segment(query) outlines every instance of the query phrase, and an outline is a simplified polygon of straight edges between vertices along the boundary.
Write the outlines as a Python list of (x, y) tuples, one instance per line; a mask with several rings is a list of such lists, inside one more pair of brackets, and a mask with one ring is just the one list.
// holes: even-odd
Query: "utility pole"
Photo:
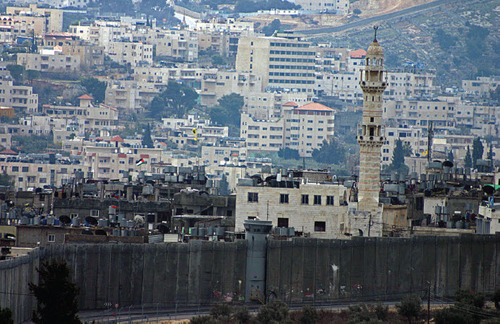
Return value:
[(433, 122), (431, 121), (429, 121), (428, 128), (428, 136), (427, 155), (427, 159), (429, 164), (431, 161), (431, 154), (433, 135), (434, 131), (433, 130)]

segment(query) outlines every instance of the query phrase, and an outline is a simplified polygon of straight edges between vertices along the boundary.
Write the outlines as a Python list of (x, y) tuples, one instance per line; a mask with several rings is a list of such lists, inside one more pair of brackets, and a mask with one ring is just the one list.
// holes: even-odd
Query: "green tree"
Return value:
[(231, 136), (239, 136), (240, 125), (241, 119), (241, 110), (244, 105), (244, 99), (241, 95), (234, 93), (221, 97), (218, 101), (218, 105), (212, 108), (209, 113), (211, 121), (221, 125), (230, 127), (229, 131)]
[(98, 79), (94, 78), (88, 78), (80, 80), (80, 84), (90, 93), (97, 103), (104, 103), (105, 101), (105, 96), (107, 85), (108, 84), (104, 81), (99, 81)]
[(405, 143), (402, 147), (404, 157), (408, 157), (412, 156), (413, 152), (413, 150), (410, 143)]
[(154, 97), (149, 107), (150, 115), (154, 118), (175, 116), (181, 118), (191, 109), (195, 106), (198, 98), (198, 94), (193, 88), (170, 80), (166, 89), (158, 95)]
[(11, 176), (8, 175), (5, 168), (2, 174), (0, 174), (0, 186), (7, 186), (9, 187), (14, 185), (14, 181)]
[(317, 149), (313, 150), (312, 154), (312, 158), (317, 162), (324, 163), (339, 164), (345, 162), (345, 148), (333, 139), (329, 142), (325, 140), (322, 146), (319, 150)]
[(363, 12), (359, 9), (357, 8), (353, 10), (353, 14), (358, 15), (362, 13)]
[(261, 307), (256, 317), (257, 322), (262, 324), (281, 323), (286, 323), (289, 319), (289, 308), (284, 302), (277, 300), (272, 301), (272, 302)]
[(142, 144), (145, 147), (149, 148), (153, 148), (154, 144), (152, 139), (151, 136), (150, 124), (148, 123), (143, 135)]
[(438, 29), (436, 32), (435, 36), (433, 37), (433, 41), (438, 43), (442, 50), (447, 51), (453, 46), (454, 46), (458, 39), (458, 38), (446, 33), (445, 33), (443, 29)]
[(394, 148), (393, 153), (391, 164), (386, 168), (386, 171), (395, 171), (406, 174), (407, 173), (409, 169), (405, 164), (404, 160), (405, 156), (405, 150), (403, 146), (402, 142), (399, 138), (395, 143), (396, 144)]
[(450, 150), (447, 157), (447, 160), (453, 163), (454, 163), (454, 157), (453, 152), (454, 151)]
[(12, 77), (15, 81), (20, 83), (24, 82), (24, 79), (25, 67), (21, 65), (8, 64), (10, 65), (7, 65), (7, 71), (8, 69)]
[(270, 24), (262, 28), (262, 32), (266, 35), (264, 36), (270, 36), (280, 29), (281, 25), (281, 23), (279, 19), (274, 19)]
[(212, 56), (211, 57), (211, 62), (213, 66), (220, 66), (226, 64), (226, 62), (223, 56), (217, 54)]
[(283, 148), (278, 151), (278, 155), (280, 158), (287, 159), (293, 159), (297, 160), (301, 158), (300, 157), (298, 150), (289, 148), (287, 147), (288, 148)]
[(464, 160), (464, 167), (467, 168), (471, 168), (472, 166), (472, 158), (469, 145), (468, 147), (467, 145), (467, 149), (466, 154)]
[(422, 311), (422, 306), (421, 308), (422, 301), (418, 296), (414, 295), (408, 295), (403, 298), (399, 304), (396, 304), (396, 307), (399, 314), (407, 318), (409, 323), (411, 324), (413, 319), (419, 317)]
[(37, 309), (33, 313), (33, 321), (38, 324), (65, 323), (71, 324), (81, 323), (77, 315), (78, 311), (78, 307), (77, 298), (79, 290), (75, 283), (71, 282), (69, 269), (65, 261), (60, 261), (52, 259), (49, 261), (43, 261), (37, 270), (39, 275), (39, 280), (38, 284), (33, 283), (29, 283), (30, 290), (37, 299)]
[(14, 321), (12, 316), (12, 312), (10, 308), (2, 308), (0, 305), (0, 323), (5, 324), (14, 324)]
[(480, 137), (476, 137), (473, 142), (472, 157), (472, 167), (476, 168), (477, 161), (482, 159), (484, 151), (484, 148), (481, 140)]
[(300, 318), (299, 320), (301, 324), (314, 324), (318, 321), (319, 317), (319, 315), (317, 309), (313, 307), (309, 306), (304, 306), (302, 309), (302, 313)]

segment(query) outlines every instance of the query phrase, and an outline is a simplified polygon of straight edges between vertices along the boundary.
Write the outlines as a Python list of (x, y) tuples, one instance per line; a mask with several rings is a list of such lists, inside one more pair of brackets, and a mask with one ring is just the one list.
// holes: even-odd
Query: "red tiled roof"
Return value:
[(294, 111), (300, 110), (301, 111), (305, 110), (310, 111), (333, 111), (335, 110), (319, 103), (314, 103), (314, 102), (305, 105), (301, 107), (295, 108)]
[(293, 102), (288, 102), (284, 104), (283, 105), (283, 106), (287, 106), (298, 107), (298, 104), (297, 104)]
[(100, 104), (100, 106), (106, 108), (116, 111), (117, 111), (119, 110), (115, 108), (105, 104)]
[(80, 100), (93, 100), (94, 98), (86, 94), (83, 95), (77, 98)]
[(110, 140), (112, 142), (124, 142), (124, 140), (119, 136), (117, 135)]
[(359, 50), (356, 50), (349, 52), (349, 55), (353, 58), (362, 58), (366, 56), (366, 51), (362, 49), (357, 49)]
[(18, 155), (18, 153), (10, 149), (6, 149), (6, 150), (0, 152), (0, 154), (7, 155)]

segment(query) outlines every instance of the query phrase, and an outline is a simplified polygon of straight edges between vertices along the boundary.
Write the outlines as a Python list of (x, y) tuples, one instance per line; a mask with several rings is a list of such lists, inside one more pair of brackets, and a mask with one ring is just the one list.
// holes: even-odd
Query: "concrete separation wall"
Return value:
[[(423, 293), (429, 281), (434, 296), (453, 296), (456, 290), (460, 288), (483, 292), (491, 292), (500, 287), (500, 235), (464, 235), (456, 237), (371, 238), (354, 238), (350, 240), (329, 240), (297, 238), (289, 241), (269, 240), (267, 250), (266, 295), (282, 299), (287, 302), (330, 301), (336, 299), (357, 297), (396, 298), (409, 293)], [(232, 243), (199, 241), (187, 243), (129, 244), (62, 244), (36, 249), (28, 255), (0, 262), (0, 306), (12, 308), (17, 323), (30, 319), (36, 302), (29, 292), (28, 283), (37, 281), (36, 268), (41, 260), (47, 260), (53, 257), (65, 259), (70, 267), (72, 277), (81, 289), (79, 298), (80, 310), (103, 309), (110, 303), (121, 307), (146, 305), (164, 307), (206, 304), (224, 300), (233, 300), (245, 295), (247, 243), (243, 240)]]
[(459, 237), (414, 237), (409, 239), (397, 238), (355, 238), (349, 240), (294, 239), (290, 241), (270, 241), (268, 245), (267, 268), (267, 295), (279, 298), (288, 302), (325, 301), (341, 298), (371, 297), (378, 298), (392, 298), (412, 293), (423, 294), (430, 283), (432, 293), (436, 296), (452, 296), (459, 288), (489, 293), (500, 287), (500, 236), (472, 235), (463, 235)]

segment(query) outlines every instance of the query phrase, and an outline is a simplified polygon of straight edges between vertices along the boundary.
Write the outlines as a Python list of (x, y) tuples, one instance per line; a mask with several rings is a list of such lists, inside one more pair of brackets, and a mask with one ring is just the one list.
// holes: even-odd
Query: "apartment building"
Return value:
[(17, 64), (23, 66), (28, 70), (34, 70), (42, 72), (75, 72), (80, 71), (81, 65), (81, 60), (80, 56), (72, 55), (66, 55), (62, 53), (62, 48), (58, 46), (54, 48), (41, 49), (40, 53), (18, 53), (17, 58)]
[(301, 6), (301, 11), (319, 13), (327, 12), (328, 13), (333, 13), (341, 15), (347, 15), (349, 11), (350, 4), (349, 0), (319, 0), (313, 1), (297, 0), (291, 1), (296, 4)]
[(221, 165), (232, 164), (237, 166), (240, 165), (244, 165), (244, 162), (248, 156), (247, 152), (247, 148), (244, 146), (225, 146), (207, 145), (203, 145), (201, 153), (201, 163), (208, 166), (213, 165)]
[(76, 173), (83, 170), (83, 166), (78, 164), (53, 164), (41, 163), (7, 162), (4, 157), (0, 157), (0, 172), (6, 172), (14, 181), (14, 188), (18, 191), (32, 190), (36, 188), (41, 188), (45, 186), (54, 186), (58, 187), (67, 183), (74, 178)]
[(235, 34), (241, 34), (245, 36), (250, 36), (254, 34), (254, 22), (246, 21), (239, 21), (234, 18), (211, 18), (213, 19), (197, 20), (196, 23), (195, 30), (201, 32), (209, 31), (212, 32), (227, 32)]
[[(188, 115), (188, 118), (162, 118), (163, 123), (162, 128), (169, 131), (177, 137), (189, 137), (199, 143), (217, 143), (221, 138), (228, 137), (229, 131), (227, 126), (217, 126), (211, 125), (211, 120), (201, 119), (194, 115)], [(196, 129), (196, 134), (192, 131)]]
[(335, 110), (318, 103), (310, 103), (303, 106), (284, 110), (285, 128), (285, 146), (293, 149), (297, 149), (301, 157), (311, 157), (313, 150), (320, 149), (325, 141), (329, 142), (334, 136), (334, 132)]
[(154, 30), (148, 31), (148, 43), (154, 45), (156, 49), (156, 55), (161, 57), (164, 56), (176, 60), (186, 62), (195, 62), (198, 58), (198, 38), (196, 33), (192, 31), (183, 29), (179, 30), (167, 30), (161, 29), (159, 30)]
[(295, 91), (313, 93), (315, 89), (315, 62), (316, 54), (309, 42), (301, 41), (299, 37), (283, 34), (282, 37), (250, 37), (240, 39), (238, 46), (238, 52), (236, 58), (236, 72), (247, 72), (262, 76), (262, 87), (261, 91), (268, 89), (289, 89)]
[(292, 186), (278, 186), (274, 187), (268, 186), (238, 185), (236, 189), (236, 208), (235, 231), (239, 232), (244, 230), (243, 224), (245, 220), (258, 218), (271, 221), (274, 227), (293, 227), (296, 232), (301, 232), (307, 236), (318, 238), (337, 238), (344, 237), (344, 233), (349, 232), (347, 216), (348, 206), (344, 203), (349, 189), (341, 185), (297, 182)]
[(313, 96), (307, 93), (297, 92), (260, 92), (256, 93), (243, 93), (245, 106), (244, 104), (243, 110), (256, 119), (274, 119), (284, 117), (284, 108), (283, 106), (289, 103), (294, 103), (294, 106), (303, 106), (312, 102)]
[(42, 35), (48, 32), (61, 32), (63, 27), (63, 11), (59, 9), (40, 8), (35, 4), (30, 4), (29, 7), (19, 7), (9, 6), (5, 9), (7, 15), (15, 16), (17, 20), (25, 22), (29, 25), (33, 26), (36, 35)]
[(90, 44), (80, 41), (79, 43), (75, 44), (62, 45), (62, 54), (69, 56), (76, 56), (80, 57), (80, 66), (83, 68), (102, 66), (104, 65), (104, 61), (105, 53), (103, 47)]
[(392, 164), (392, 159), (397, 140), (401, 140), (403, 145), (409, 145), (412, 149), (412, 156), (425, 156), (424, 152), (426, 152), (428, 148), (427, 132), (425, 128), (421, 127), (402, 128), (394, 127), (385, 127), (385, 141), (381, 149), (381, 165), (386, 166)]
[(432, 100), (433, 101), (418, 100), (388, 100), (384, 102), (383, 117), (387, 121), (396, 125), (411, 127), (414, 126), (422, 126), (427, 127), (432, 120), (435, 130), (447, 130), (455, 128), (456, 124), (455, 116), (457, 112), (456, 107), (456, 101)]
[(45, 105), (42, 108), (42, 113), (48, 116), (65, 119), (72, 119), (79, 123), (84, 125), (82, 128), (89, 131), (108, 132), (115, 129), (118, 122), (118, 110), (115, 108), (101, 103), (99, 106), (92, 106), (93, 97), (87, 95), (83, 95), (78, 98), (80, 102), (80, 106), (67, 106)]
[(469, 94), (474, 96), (485, 97), (489, 98), (490, 94), (490, 91), (495, 91), (500, 84), (500, 76), (494, 76), (492, 77), (477, 77), (476, 80), (462, 80), (462, 87), (466, 94)]
[[(10, 44), (14, 42), (15, 36), (14, 31), (13, 33), (14, 28), (11, 26), (5, 26), (0, 24), (0, 44)], [(0, 16), (0, 20), (2, 19)]]
[[(128, 80), (108, 80), (108, 85), (106, 89), (105, 102), (107, 105), (130, 112), (141, 112), (153, 99), (157, 95), (161, 92), (161, 87), (158, 87), (158, 84), (147, 82)], [(163, 84), (164, 87), (167, 84)]]
[(153, 45), (143, 44), (145, 43), (121, 42), (110, 42), (107, 49), (107, 53), (110, 59), (120, 64), (125, 65), (130, 64), (131, 67), (135, 67), (139, 65), (152, 65), (153, 61)]
[(278, 151), (285, 147), (298, 150), (300, 155), (304, 157), (311, 157), (313, 149), (320, 149), (324, 141), (330, 141), (334, 134), (334, 125), (335, 111), (332, 109), (318, 103), (310, 103), (300, 107), (295, 104), (287, 104), (283, 105), (283, 117), (278, 119), (271, 119), (261, 120), (254, 118), (247, 113), (243, 113), (241, 119), (241, 137), (246, 139), (248, 151)]
[(14, 85), (14, 81), (3, 78), (0, 81), (0, 105), (14, 108), (20, 111), (28, 113), (33, 113), (38, 111), (38, 95), (33, 92), (32, 87), (26, 86), (20, 86)]

